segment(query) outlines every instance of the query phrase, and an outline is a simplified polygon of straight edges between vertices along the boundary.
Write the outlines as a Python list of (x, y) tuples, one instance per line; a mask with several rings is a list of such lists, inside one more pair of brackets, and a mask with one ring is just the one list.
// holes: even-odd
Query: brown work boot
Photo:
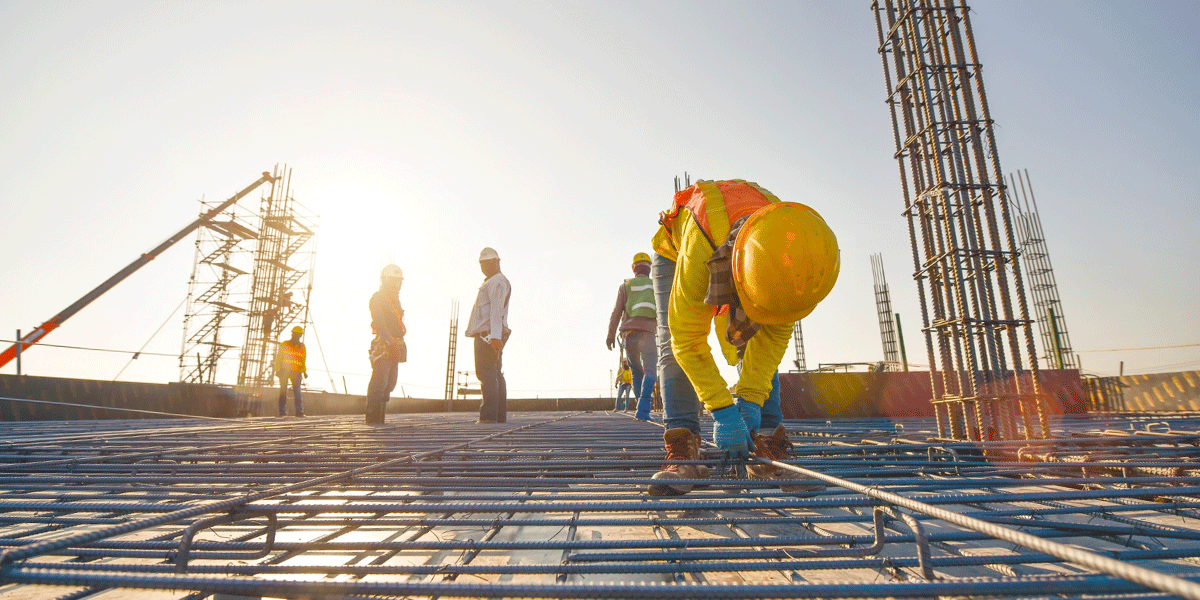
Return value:
[(694, 485), (683, 483), (675, 484), (667, 483), (671, 480), (684, 480), (705, 479), (710, 476), (709, 466), (694, 464), (677, 464), (669, 461), (696, 461), (700, 459), (699, 451), (701, 444), (701, 437), (687, 428), (673, 428), (664, 431), (664, 443), (667, 454), (666, 463), (661, 470), (653, 475), (653, 479), (665, 482), (650, 484), (648, 491), (651, 496), (682, 495), (691, 490)]
[[(780, 490), (786, 493), (807, 492), (816, 492), (826, 489), (823, 483), (807, 478), (797, 473), (771, 465), (765, 465), (754, 463), (747, 466), (748, 474), (750, 479), (762, 479), (780, 481)], [(760, 435), (763, 430), (753, 433), (753, 439), (755, 446), (754, 455), (769, 460), (783, 462), (788, 458), (793, 445), (788, 438), (785, 426), (780, 424), (768, 435)]]
[(384, 424), (385, 416), (385, 403), (377, 402), (368, 402), (366, 406), (365, 415), (365, 423), (372, 425), (380, 425)]

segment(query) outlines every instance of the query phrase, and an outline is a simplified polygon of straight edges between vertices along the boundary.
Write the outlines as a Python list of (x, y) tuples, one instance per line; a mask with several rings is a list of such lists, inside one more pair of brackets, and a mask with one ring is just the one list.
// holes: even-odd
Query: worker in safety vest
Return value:
[(366, 396), (365, 422), (369, 424), (384, 424), (386, 404), (397, 383), (398, 363), (406, 361), (407, 348), (403, 339), (406, 331), (403, 321), (404, 312), (397, 297), (403, 281), (403, 272), (397, 265), (389, 264), (382, 268), (380, 288), (369, 300), (372, 330), (375, 335), (370, 346), (369, 355), (372, 367), (372, 373)]
[[(701, 405), (711, 411), (714, 418), (713, 443), (729, 457), (747, 458), (750, 452), (763, 459), (783, 461), (792, 447), (782, 421), (777, 368), (785, 353), (796, 321), (809, 314), (832, 288), (839, 272), (839, 253), (835, 237), (820, 215), (805, 205), (782, 201), (753, 182), (731, 181), (700, 181), (675, 195), (673, 208), (663, 213), (653, 243), (656, 251), (652, 272), (658, 315), (659, 382), (664, 404), (667, 462), (648, 491), (653, 495), (677, 495), (689, 492), (693, 485), (680, 480), (705, 479), (710, 471), (704, 464), (681, 464), (673, 461), (698, 461), (701, 442), (699, 420)], [(816, 490), (824, 487), (810, 480), (800, 483), (798, 474), (756, 462), (747, 469), (752, 478), (781, 481), (784, 491)], [(729, 364), (740, 366), (735, 397), (720, 374), (707, 340), (712, 322), (716, 321), (722, 353)]]
[(624, 280), (618, 291), (616, 302), (611, 314), (606, 344), (610, 351), (614, 348), (619, 321), (625, 355), (628, 359), (631, 372), (633, 393), (638, 399), (635, 417), (641, 420), (649, 420), (652, 407), (652, 391), (657, 378), (657, 354), (655, 341), (656, 313), (653, 288), (650, 276), (651, 262), (648, 254), (640, 252), (633, 257), (632, 267), (635, 277)]
[(630, 395), (632, 384), (632, 374), (628, 360), (622, 357), (621, 366), (616, 376), (616, 385), (618, 389), (617, 398), (614, 407), (614, 411), (627, 411), (627, 400)]
[(280, 343), (275, 360), (274, 367), (281, 386), (278, 400), (280, 417), (287, 416), (286, 406), (288, 382), (291, 381), (294, 395), (295, 413), (297, 417), (304, 417), (301, 393), (301, 384), (302, 378), (307, 378), (306, 363), (306, 347), (300, 340), (304, 330), (301, 326), (295, 326), (291, 331), (291, 338)]

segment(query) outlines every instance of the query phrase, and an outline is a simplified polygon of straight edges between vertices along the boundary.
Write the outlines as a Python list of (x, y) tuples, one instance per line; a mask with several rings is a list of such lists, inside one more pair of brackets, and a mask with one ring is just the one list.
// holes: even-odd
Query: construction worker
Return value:
[(369, 353), (372, 369), (366, 400), (365, 421), (369, 424), (384, 424), (386, 404), (397, 382), (398, 363), (406, 361), (406, 346), (403, 338), (406, 332), (403, 320), (403, 311), (397, 296), (403, 281), (403, 272), (397, 265), (389, 264), (382, 268), (380, 288), (372, 296), (369, 302), (372, 329), (375, 336), (371, 344)]
[(500, 269), (500, 258), (494, 249), (486, 246), (479, 255), (480, 268), (486, 278), (479, 291), (464, 335), (474, 338), (474, 353), (476, 374), (481, 383), (482, 400), (478, 423), (506, 423), (507, 401), (506, 383), (502, 369), (502, 352), (511, 332), (507, 324), (508, 305), (511, 293), (510, 283)]
[[(654, 238), (653, 280), (658, 312), (659, 378), (665, 413), (667, 462), (648, 491), (653, 495), (679, 495), (691, 490), (691, 484), (671, 481), (707, 478), (708, 466), (673, 461), (698, 461), (701, 442), (698, 418), (702, 404), (714, 417), (713, 443), (730, 458), (747, 458), (750, 452), (766, 460), (784, 460), (791, 445), (782, 422), (777, 369), (788, 346), (794, 322), (809, 314), (832, 289), (840, 269), (836, 237), (815, 210), (801, 204), (784, 202), (756, 184), (740, 180), (699, 182), (675, 195), (673, 208), (660, 215), (661, 226)], [(824, 486), (813, 482), (800, 483), (792, 472), (755, 463), (748, 470), (751, 478), (781, 481), (783, 491), (817, 490)], [(725, 360), (740, 367), (735, 397), (720, 374), (707, 340), (714, 320)]]
[(295, 413), (296, 417), (304, 417), (301, 393), (301, 384), (302, 378), (307, 378), (306, 363), (306, 347), (300, 340), (305, 330), (300, 326), (294, 326), (291, 331), (291, 338), (280, 343), (275, 359), (274, 368), (281, 385), (278, 401), (280, 417), (287, 416), (286, 407), (288, 383), (290, 379), (294, 394)]
[(632, 379), (632, 374), (628, 360), (622, 357), (621, 366), (616, 377), (616, 383), (618, 390), (617, 399), (614, 407), (614, 411), (627, 411), (627, 397), (631, 395)]
[(615, 305), (611, 314), (606, 344), (610, 351), (614, 348), (619, 321), (625, 354), (628, 358), (632, 374), (633, 393), (638, 399), (635, 417), (641, 420), (649, 420), (652, 407), (652, 392), (657, 376), (657, 354), (655, 341), (656, 313), (652, 282), (649, 277), (651, 265), (649, 254), (638, 252), (633, 258), (632, 267), (635, 277), (624, 280), (619, 288)]

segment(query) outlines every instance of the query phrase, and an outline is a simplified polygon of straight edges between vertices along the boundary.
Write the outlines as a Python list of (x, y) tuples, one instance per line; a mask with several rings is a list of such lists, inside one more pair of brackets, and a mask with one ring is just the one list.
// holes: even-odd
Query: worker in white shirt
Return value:
[(500, 270), (500, 260), (496, 250), (486, 246), (480, 253), (479, 261), (485, 280), (478, 293), (465, 334), (474, 339), (474, 350), (476, 374), (481, 383), (482, 400), (478, 423), (506, 423), (506, 405), (507, 397), (506, 384), (502, 370), (502, 358), (503, 350), (511, 332), (507, 325), (507, 316), (511, 287), (509, 281)]

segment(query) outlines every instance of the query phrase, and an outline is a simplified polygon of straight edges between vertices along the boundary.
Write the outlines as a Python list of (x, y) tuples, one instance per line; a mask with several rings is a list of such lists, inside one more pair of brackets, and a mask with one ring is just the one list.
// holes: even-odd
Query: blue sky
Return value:
[[(869, 2), (357, 2), (70, 3), (2, 1), (0, 22), (0, 340), (40, 324), (195, 217), (198, 198), (225, 199), (279, 162), (293, 167), (296, 198), (322, 217), (312, 310), (321, 348), (310, 341), (310, 385), (328, 388), (344, 376), (352, 393), (366, 389), (367, 303), (384, 257), (394, 257), (407, 276), (401, 295), (409, 327), (410, 361), (401, 367), (400, 384), (412, 396), (442, 396), (450, 302), (457, 298), (467, 313), (482, 279), (475, 259), (483, 245), (496, 248), (514, 288), (506, 368), (511, 396), (607, 395), (615, 356), (603, 347), (608, 315), (633, 253), (648, 250), (658, 212), (668, 207), (675, 174), (710, 179), (744, 178), (821, 211), (838, 236), (843, 258), (841, 279), (828, 299), (804, 323), (808, 365), (882, 359), (868, 255), (881, 252), (912, 363), (927, 363), (918, 333), (920, 319), (874, 22)], [(969, 3), (1003, 170), (1030, 172), (1073, 344), (1089, 373), (1149, 373), (1200, 368), (1196, 223), (1200, 221), (1200, 3), (979, 1)], [(194, 252), (189, 238), (66, 323), (46, 343), (129, 350), (178, 354), (182, 335), (181, 313), (168, 318), (186, 294)], [(26, 353), (24, 371), (39, 375), (113, 379), (130, 355), (43, 347)], [(126, 367), (120, 379), (162, 382), (179, 379), (176, 359), (146, 355)], [(459, 370), (472, 368), (469, 345), (460, 340)]]

